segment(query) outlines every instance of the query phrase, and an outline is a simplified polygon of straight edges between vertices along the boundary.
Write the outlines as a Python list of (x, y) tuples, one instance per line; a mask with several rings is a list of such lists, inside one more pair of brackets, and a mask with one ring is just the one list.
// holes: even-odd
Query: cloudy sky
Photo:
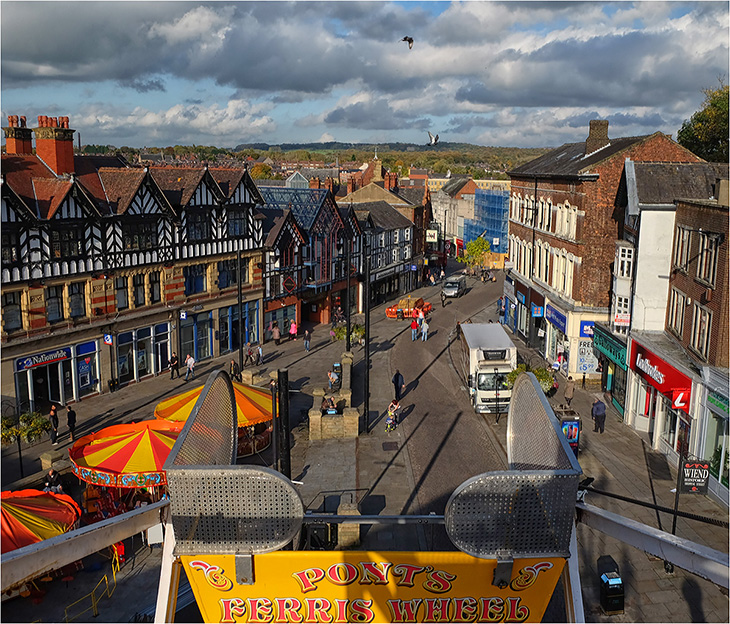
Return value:
[[(3, 126), (9, 114), (25, 115), (34, 127), (38, 115), (69, 116), (72, 128), (80, 132), (82, 142), (136, 147), (192, 144), (228, 147), (250, 142), (427, 142), (427, 129), (439, 134), (442, 140), (497, 146), (540, 147), (585, 140), (589, 119), (609, 119), (609, 136), (632, 136), (661, 131), (672, 134), (702, 105), (702, 88), (715, 87), (728, 76), (728, 2), (160, 2), (1, 2), (1, 101)], [(415, 39), (412, 50), (401, 39), (407, 34)]]

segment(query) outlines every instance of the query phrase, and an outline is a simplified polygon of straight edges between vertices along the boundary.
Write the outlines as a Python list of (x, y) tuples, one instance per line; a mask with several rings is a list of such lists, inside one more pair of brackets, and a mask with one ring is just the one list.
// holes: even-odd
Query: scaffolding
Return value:
[(508, 222), (509, 200), (510, 193), (506, 190), (489, 190), (477, 189), (475, 193), (474, 208), (474, 219), (464, 219), (464, 245), (482, 236), (490, 243), (491, 251), (495, 253), (506, 254), (508, 250)]

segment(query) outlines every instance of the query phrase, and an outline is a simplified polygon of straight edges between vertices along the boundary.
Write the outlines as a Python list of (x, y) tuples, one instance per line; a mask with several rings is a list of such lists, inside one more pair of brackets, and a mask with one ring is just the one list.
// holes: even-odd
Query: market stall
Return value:
[[(270, 390), (237, 382), (232, 382), (237, 410), (238, 428), (238, 457), (250, 456), (263, 450), (269, 446), (271, 437), (272, 401)], [(155, 417), (163, 421), (179, 423), (184, 423), (192, 411), (195, 404), (203, 389), (203, 385), (172, 397), (158, 404), (154, 412)]]

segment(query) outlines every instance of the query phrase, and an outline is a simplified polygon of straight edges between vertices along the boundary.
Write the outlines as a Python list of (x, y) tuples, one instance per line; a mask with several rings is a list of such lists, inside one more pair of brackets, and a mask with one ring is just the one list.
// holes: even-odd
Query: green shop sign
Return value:
[(708, 405), (712, 411), (727, 419), (729, 414), (729, 405), (728, 398), (720, 394), (713, 391), (709, 391), (707, 398)]
[(624, 370), (627, 370), (626, 359), (627, 349), (625, 345), (618, 342), (612, 337), (606, 334), (597, 325), (594, 327), (593, 340), (593, 344), (595, 349), (602, 353), (612, 361), (618, 365)]

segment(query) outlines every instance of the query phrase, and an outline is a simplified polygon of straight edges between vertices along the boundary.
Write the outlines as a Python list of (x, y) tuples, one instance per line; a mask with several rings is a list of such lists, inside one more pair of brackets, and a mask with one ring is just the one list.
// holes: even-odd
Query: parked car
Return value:
[(466, 277), (462, 275), (460, 276), (447, 278), (442, 289), (443, 294), (447, 297), (459, 297), (467, 291)]

